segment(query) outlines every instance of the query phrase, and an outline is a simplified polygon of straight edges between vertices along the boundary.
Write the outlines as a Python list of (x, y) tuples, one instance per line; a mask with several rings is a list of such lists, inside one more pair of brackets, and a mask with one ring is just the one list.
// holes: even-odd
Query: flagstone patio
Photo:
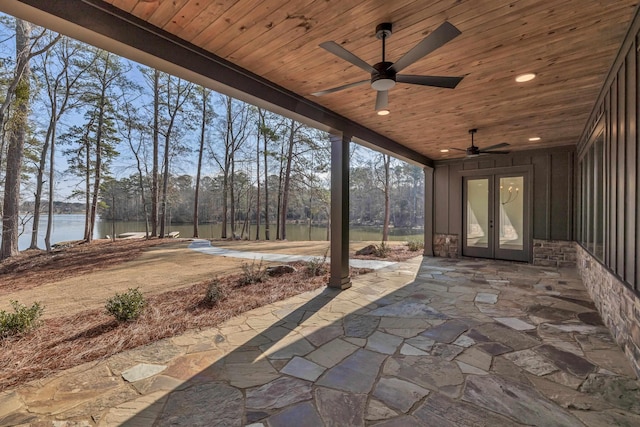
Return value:
[(561, 270), (497, 261), (421, 257), (354, 278), (351, 289), (340, 292), (326, 288), (263, 307), (232, 319), (217, 328), (191, 332), (63, 372), (0, 394), (0, 425), (63, 426), (318, 426), (546, 426), (640, 426), (640, 385), (625, 356), (604, 327), (575, 270)]

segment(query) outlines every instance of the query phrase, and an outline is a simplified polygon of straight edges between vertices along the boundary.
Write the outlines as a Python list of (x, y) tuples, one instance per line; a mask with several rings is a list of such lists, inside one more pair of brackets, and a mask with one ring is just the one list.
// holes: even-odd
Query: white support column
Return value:
[(331, 236), (330, 245), (331, 253), (329, 286), (333, 288), (344, 289), (351, 287), (349, 271), (349, 151), (350, 137), (340, 134), (330, 134), (331, 148)]
[(434, 202), (434, 169), (430, 167), (424, 167), (423, 172), (424, 170), (424, 249), (423, 256), (433, 256), (433, 228)]

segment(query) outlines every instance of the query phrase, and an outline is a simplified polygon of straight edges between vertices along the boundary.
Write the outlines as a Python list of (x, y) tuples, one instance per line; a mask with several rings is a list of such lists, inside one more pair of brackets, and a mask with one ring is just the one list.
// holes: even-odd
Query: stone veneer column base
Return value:
[(559, 267), (576, 267), (576, 248), (577, 244), (573, 241), (533, 239), (533, 264), (538, 266)]
[(435, 257), (459, 258), (458, 243), (458, 235), (442, 234), (434, 234), (433, 239), (433, 251)]
[(623, 349), (638, 377), (640, 377), (640, 298), (609, 271), (581, 246), (576, 244), (577, 252), (577, 268), (584, 284), (599, 311), (604, 322), (619, 346)]

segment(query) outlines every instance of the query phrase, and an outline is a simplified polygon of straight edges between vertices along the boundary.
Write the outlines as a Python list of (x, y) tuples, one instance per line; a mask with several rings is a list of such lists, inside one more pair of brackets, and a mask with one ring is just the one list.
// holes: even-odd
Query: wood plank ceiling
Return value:
[[(470, 142), (468, 128), (479, 128), (475, 143), (481, 147), (507, 141), (513, 150), (576, 144), (637, 5), (637, 0), (596, 1), (592, 0), (466, 0), (392, 0), (236, 0), (107, 0), (108, 3), (359, 123), (433, 159), (457, 157), (459, 153), (440, 153), (443, 148), (466, 148)], [(455, 90), (400, 84), (389, 91), (389, 116), (377, 116), (374, 111), (375, 91), (366, 85), (320, 97), (311, 96), (313, 92), (369, 78), (364, 71), (334, 56), (317, 45), (332, 39), (370, 64), (381, 61), (381, 44), (374, 34), (376, 25), (382, 22), (393, 22), (393, 34), (387, 43), (387, 60), (395, 61), (447, 19), (462, 32), (460, 36), (404, 70), (405, 74), (466, 76)], [(538, 77), (529, 83), (515, 83), (515, 75), (533, 71)], [(538, 143), (528, 141), (535, 136), (542, 138)]]

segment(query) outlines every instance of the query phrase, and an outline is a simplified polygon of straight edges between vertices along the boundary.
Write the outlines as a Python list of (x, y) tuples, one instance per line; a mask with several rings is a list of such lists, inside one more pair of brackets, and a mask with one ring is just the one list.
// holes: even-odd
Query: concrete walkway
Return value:
[(575, 272), (505, 262), (418, 258), (353, 278), (353, 288), (340, 292), (325, 288), (257, 309), (232, 319), (217, 327), (191, 332), (81, 366), (0, 394), (0, 425), (61, 426), (250, 426), (254, 427), (377, 426), (381, 427), (450, 426), (640, 426), (640, 385), (621, 350), (614, 344)]
[[(310, 261), (316, 259), (322, 259), (323, 257), (303, 255), (293, 255), (274, 253), (266, 253), (243, 251), (229, 249), (212, 246), (210, 240), (200, 239), (195, 239), (188, 247), (195, 251), (206, 254), (260, 261), (260, 260), (285, 263), (297, 261)], [(349, 262), (350, 267), (359, 268), (366, 268), (376, 270), (396, 264), (395, 262), (374, 260), (350, 259)], [(331, 258), (327, 258), (328, 263)]]

